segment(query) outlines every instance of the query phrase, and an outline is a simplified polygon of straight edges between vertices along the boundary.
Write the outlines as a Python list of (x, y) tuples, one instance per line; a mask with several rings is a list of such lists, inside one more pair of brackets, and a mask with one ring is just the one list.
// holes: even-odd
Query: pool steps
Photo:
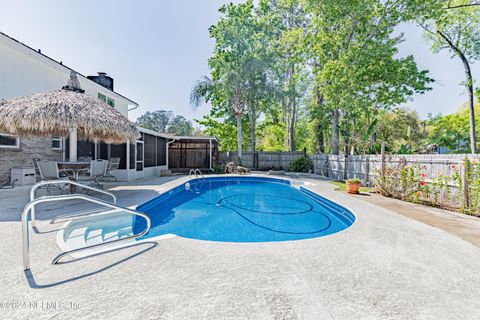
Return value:
[[(144, 230), (136, 234), (132, 232), (127, 232), (123, 228), (118, 228), (117, 235), (110, 234), (111, 240), (94, 243), (85, 236), (83, 244), (77, 234), (81, 234), (82, 229), (74, 233), (70, 240), (84, 245), (73, 248), (66, 245), (64, 235), (75, 229), (73, 228), (65, 233), (66, 226), (57, 233), (57, 243), (63, 251), (53, 259), (52, 264), (57, 264), (62, 259), (67, 256), (74, 257), (88, 253), (106, 249), (114, 243), (118, 248), (118, 244), (133, 240), (143, 236), (150, 230), (151, 222), (149, 217), (143, 213), (130, 208), (120, 206), (116, 204), (116, 197), (112, 194), (106, 191), (83, 185), (77, 182), (68, 180), (55, 180), (53, 181), (41, 181), (32, 186), (30, 193), (30, 201), (24, 207), (21, 214), (22, 236), (23, 266), (24, 271), (30, 270), (30, 232), (29, 223), (31, 219), (32, 228), (35, 226), (35, 207), (39, 204), (44, 203), (70, 201), (74, 200), (81, 201), (96, 205), (105, 209), (93, 213), (89, 211), (83, 213), (67, 214), (56, 216), (68, 220), (67, 225), (83, 217), (89, 221), (90, 226), (93, 221), (99, 220), (112, 215), (119, 216), (118, 212), (125, 212), (132, 216), (144, 218), (146, 222)], [(36, 197), (36, 190), (41, 187), (50, 184), (57, 184), (70, 185), (74, 190), (79, 187), (95, 191), (99, 194), (109, 195), (114, 201), (110, 202), (104, 200), (83, 194), (75, 193), (63, 195), (48, 195), (40, 197)], [(39, 233), (38, 229), (33, 228), (33, 232)], [(95, 219), (91, 220), (94, 215)], [(84, 234), (89, 235), (85, 231)], [(50, 222), (53, 223), (55, 219)]]

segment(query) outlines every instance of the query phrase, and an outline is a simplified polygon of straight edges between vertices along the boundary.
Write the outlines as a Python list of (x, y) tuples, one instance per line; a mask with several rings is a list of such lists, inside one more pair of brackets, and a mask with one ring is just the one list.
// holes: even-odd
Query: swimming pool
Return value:
[[(228, 242), (262, 242), (296, 240), (319, 237), (335, 233), (348, 228), (355, 220), (355, 216), (347, 209), (302, 187), (297, 188), (291, 185), (290, 181), (280, 179), (259, 177), (212, 177), (198, 180), (194, 179), (167, 192), (137, 207), (139, 211), (144, 212), (151, 218), (152, 226), (148, 234), (142, 239), (169, 234), (194, 239)], [(138, 232), (146, 227), (143, 219), (134, 220), (134, 231)]]

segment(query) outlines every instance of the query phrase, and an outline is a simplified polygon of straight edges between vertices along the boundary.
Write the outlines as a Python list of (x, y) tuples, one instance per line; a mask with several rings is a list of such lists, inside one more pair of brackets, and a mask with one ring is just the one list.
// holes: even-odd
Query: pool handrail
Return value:
[[(121, 211), (125, 211), (134, 215), (142, 217), (146, 220), (146, 227), (142, 232), (114, 240), (100, 243), (71, 250), (62, 252), (53, 259), (52, 264), (56, 264), (66, 255), (98, 247), (110, 245), (113, 243), (120, 242), (140, 237), (146, 234), (150, 230), (151, 224), (150, 218), (145, 214), (135, 210), (117, 205), (103, 200), (80, 194), (73, 194), (69, 195), (47, 196), (38, 198), (26, 204), (21, 214), (22, 232), (23, 262), (24, 271), (30, 270), (30, 257), (28, 219), (29, 214), (36, 204), (46, 202), (76, 200), (83, 200)], [(96, 215), (106, 215), (113, 213), (110, 211), (102, 211), (95, 214)]]
[(198, 177), (197, 171), (198, 172), (202, 179), (203, 180), (204, 180), (204, 176), (201, 170), (197, 168), (196, 170), (195, 168), (195, 176), (198, 178), (196, 179), (200, 179)]
[[(45, 185), (60, 184), (73, 185), (100, 193), (105, 194), (113, 198), (113, 203), (116, 204), (117, 200), (115, 195), (109, 192), (96, 188), (86, 185), (80, 183), (75, 181), (69, 180), (44, 180), (46, 181), (41, 181), (32, 186), (30, 193), (30, 203), (35, 199), (35, 194), (36, 190)], [(32, 207), (32, 211), (31, 216), (32, 226), (36, 225), (35, 207)], [(54, 196), (43, 196), (46, 197), (56, 197)], [(65, 215), (64, 218), (69, 216)], [(62, 218), (60, 216), (56, 218)]]

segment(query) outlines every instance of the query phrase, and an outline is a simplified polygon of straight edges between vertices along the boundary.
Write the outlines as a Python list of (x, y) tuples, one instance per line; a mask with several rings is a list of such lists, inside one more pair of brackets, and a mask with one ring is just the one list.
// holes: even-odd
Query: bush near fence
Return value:
[(388, 173), (392, 175), (392, 170), (400, 171), (402, 167), (413, 167), (417, 177), (409, 177), (418, 179), (419, 191), (418, 202), (428, 202), (438, 206), (453, 209), (459, 209), (465, 212), (472, 213), (478, 212), (478, 199), (480, 195), (480, 187), (476, 186), (480, 184), (480, 169), (477, 164), (479, 159), (478, 155), (457, 154), (435, 155), (369, 155), (365, 156), (325, 155), (312, 155), (314, 166), (314, 172), (333, 179), (342, 181), (353, 178), (359, 178), (364, 186), (374, 186), (380, 175)]

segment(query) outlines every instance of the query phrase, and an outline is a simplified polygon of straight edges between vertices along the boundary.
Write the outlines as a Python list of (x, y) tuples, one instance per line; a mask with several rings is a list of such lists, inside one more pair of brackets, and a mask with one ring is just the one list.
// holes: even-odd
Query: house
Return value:
[[(62, 63), (42, 54), (41, 50), (36, 50), (0, 32), (0, 99), (5, 99), (58, 89), (64, 87), (72, 69)], [(114, 173), (120, 181), (128, 181), (160, 174), (161, 170), (167, 169), (167, 143), (170, 137), (153, 131), (138, 128), (142, 137), (135, 141), (119, 145), (109, 145), (93, 141), (78, 141), (77, 150), (78, 157), (86, 156), (96, 159), (109, 159), (113, 157), (121, 158), (119, 170)], [(52, 160), (67, 160), (69, 148), (68, 138), (51, 136), (47, 137), (19, 137), (0, 133), (0, 182), (9, 180), (11, 167), (20, 166), (32, 166), (32, 159), (36, 158)], [(128, 117), (128, 112), (139, 107), (138, 103), (114, 91), (114, 80), (105, 73), (101, 72), (92, 76), (85, 76), (76, 71), (81, 86), (87, 94), (101, 99)]]

